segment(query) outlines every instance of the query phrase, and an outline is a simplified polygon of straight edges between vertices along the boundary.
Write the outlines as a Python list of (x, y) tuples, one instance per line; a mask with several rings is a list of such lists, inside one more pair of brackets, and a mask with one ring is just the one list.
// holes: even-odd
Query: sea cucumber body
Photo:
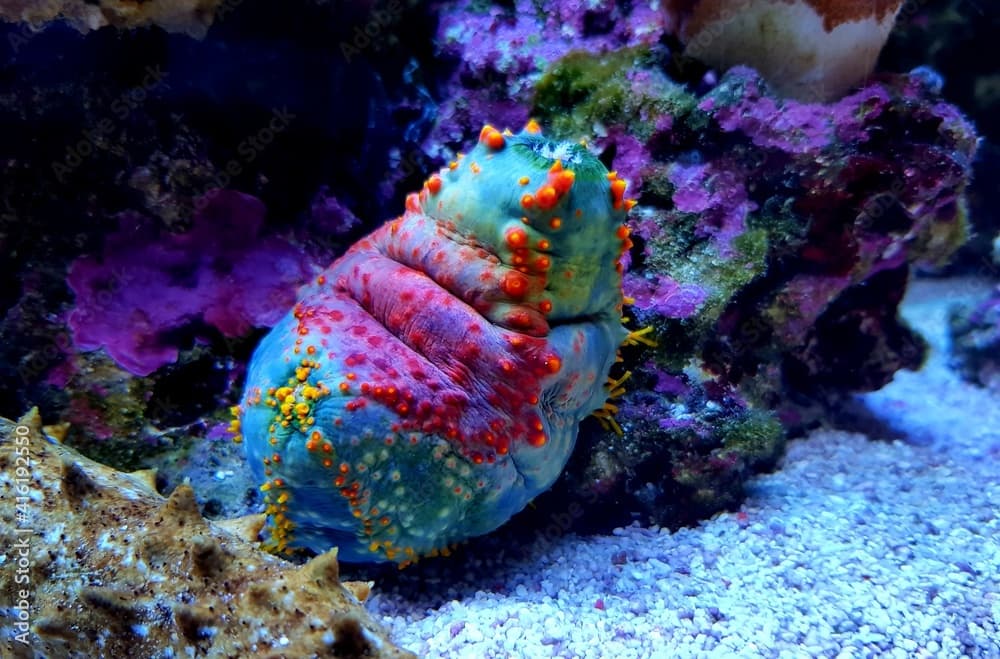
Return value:
[(486, 130), (479, 146), (461, 161), (431, 177), (421, 193), (409, 196), (406, 212), (360, 241), (301, 292), (298, 303), (262, 342), (254, 356), (238, 414), (249, 465), (262, 484), (277, 548), (304, 547), (317, 551), (338, 545), (343, 561), (410, 561), (498, 527), (556, 480), (572, 450), (580, 420), (605, 404), (607, 376), (623, 338), (619, 256), (628, 244), (620, 186), (583, 147), (558, 145), (528, 131), (498, 139)]

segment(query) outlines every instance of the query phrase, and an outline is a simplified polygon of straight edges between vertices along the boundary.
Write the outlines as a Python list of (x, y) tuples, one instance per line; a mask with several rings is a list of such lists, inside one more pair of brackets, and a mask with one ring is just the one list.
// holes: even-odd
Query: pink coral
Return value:
[(694, 213), (700, 216), (697, 232), (698, 236), (710, 236), (717, 242), (719, 254), (730, 257), (733, 253), (732, 241), (746, 231), (746, 221), (750, 212), (757, 209), (757, 205), (749, 200), (746, 188), (738, 171), (722, 163), (687, 165), (678, 164), (671, 167), (668, 178), (675, 187), (673, 199), (676, 210), (687, 213)]
[(230, 338), (244, 335), (254, 327), (272, 327), (294, 299), (295, 287), (317, 271), (298, 248), (278, 237), (258, 237), (264, 222), (265, 208), (257, 198), (230, 191), (219, 191), (208, 195), (195, 217), (192, 229), (180, 235), (162, 234), (150, 220), (132, 212), (119, 216), (120, 229), (106, 239), (102, 257), (81, 257), (71, 265), (67, 282), (76, 295), (76, 306), (68, 317), (77, 349), (85, 350), (104, 348), (120, 366), (142, 377), (178, 358), (178, 343), (168, 335), (203, 322)]
[(629, 274), (624, 279), (623, 288), (627, 296), (633, 298), (636, 307), (654, 312), (667, 317), (682, 319), (696, 315), (709, 294), (706, 290), (696, 285), (683, 285), (668, 276), (653, 276), (650, 280)]
[(768, 96), (760, 80), (753, 71), (744, 67), (735, 67), (728, 78), (743, 85), (737, 102), (720, 107), (716, 98), (708, 97), (698, 105), (701, 110), (712, 113), (721, 128), (727, 132), (742, 132), (749, 136), (757, 147), (778, 149), (795, 154), (801, 154), (831, 146), (838, 142), (866, 141), (868, 136), (864, 128), (878, 117), (890, 103), (889, 93), (880, 86), (870, 85), (834, 103), (826, 104), (802, 102)]

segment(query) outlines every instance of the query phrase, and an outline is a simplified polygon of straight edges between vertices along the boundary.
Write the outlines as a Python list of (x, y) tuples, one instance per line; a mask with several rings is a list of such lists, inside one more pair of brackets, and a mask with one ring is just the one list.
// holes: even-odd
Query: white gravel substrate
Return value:
[(749, 497), (739, 513), (723, 514), (697, 527), (676, 532), (630, 527), (605, 537), (566, 537), (543, 541), (512, 558), (502, 545), (493, 550), (474, 549), (462, 557), (429, 562), (379, 586), (369, 608), (385, 622), (397, 642), (423, 657), (909, 657), (1000, 657), (1000, 396), (962, 382), (946, 366), (944, 320), (947, 304), (985, 290), (981, 282), (921, 282), (909, 295), (903, 314), (934, 344), (934, 355), (920, 373), (900, 373), (885, 390), (861, 398), (875, 422), (869, 436), (827, 429), (791, 444), (782, 470), (752, 482)]

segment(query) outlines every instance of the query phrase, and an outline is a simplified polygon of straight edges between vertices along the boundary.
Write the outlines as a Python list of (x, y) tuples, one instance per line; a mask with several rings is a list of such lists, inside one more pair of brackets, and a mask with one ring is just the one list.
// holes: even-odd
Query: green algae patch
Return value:
[(657, 65), (657, 54), (648, 47), (640, 46), (602, 54), (579, 51), (572, 52), (553, 64), (545, 73), (536, 87), (533, 114), (549, 126), (552, 134), (563, 138), (600, 134), (605, 126), (618, 125), (625, 127), (628, 133), (639, 140), (649, 139), (655, 131), (655, 121), (663, 116), (676, 117), (687, 115), (695, 108), (696, 99), (667, 77)]

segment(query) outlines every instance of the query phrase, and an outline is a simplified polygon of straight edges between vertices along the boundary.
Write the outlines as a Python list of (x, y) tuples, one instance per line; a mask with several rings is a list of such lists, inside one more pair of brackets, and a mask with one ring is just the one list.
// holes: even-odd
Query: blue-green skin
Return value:
[[(407, 200), (407, 211), (355, 245), (301, 293), (298, 304), (263, 340), (252, 360), (238, 418), (249, 466), (265, 490), (274, 548), (283, 551), (301, 547), (319, 552), (337, 545), (342, 561), (408, 561), (445, 551), (452, 544), (496, 529), (556, 480), (571, 453), (580, 420), (605, 405), (607, 377), (622, 339), (620, 254), (628, 245), (621, 191), (611, 192), (612, 175), (582, 145), (554, 143), (527, 130), (515, 136), (485, 138), (465, 157), (429, 180), (421, 193)], [(550, 208), (523, 200), (561, 177), (556, 160), (576, 178)]]

